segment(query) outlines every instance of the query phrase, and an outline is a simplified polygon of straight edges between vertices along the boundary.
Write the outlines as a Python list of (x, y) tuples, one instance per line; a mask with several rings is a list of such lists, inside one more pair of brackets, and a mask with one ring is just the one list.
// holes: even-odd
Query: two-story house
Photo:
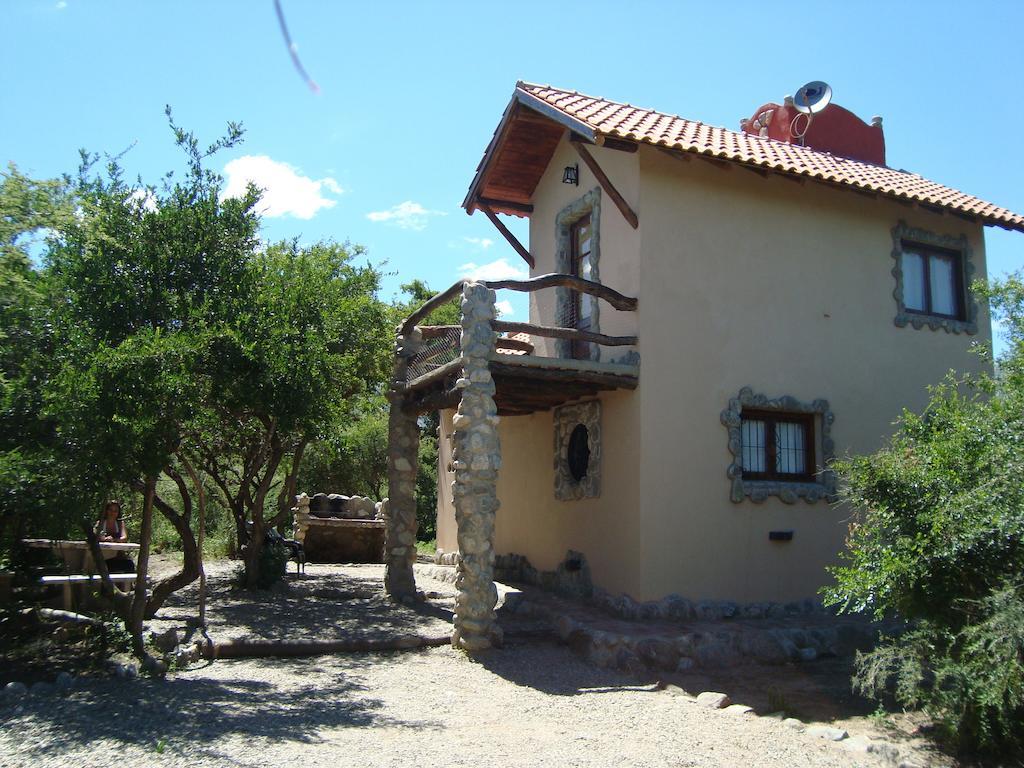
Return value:
[[(782, 601), (812, 597), (827, 580), (826, 568), (842, 549), (851, 511), (837, 501), (831, 459), (879, 449), (903, 408), (923, 408), (931, 386), (949, 371), (980, 371), (985, 365), (971, 347), (991, 339), (988, 308), (971, 293), (971, 281), (986, 278), (984, 225), (1024, 231), (1024, 217), (914, 174), (885, 166), (881, 120), (868, 124), (834, 104), (803, 124), (790, 101), (762, 106), (738, 132), (547, 86), (518, 83), (470, 186), (464, 208), (488, 214), (529, 264), (531, 277), (556, 273), (611, 288), (619, 307), (569, 281), (530, 293), (530, 325), (491, 321), (498, 338), (476, 373), (466, 344), (475, 326), (423, 332), (456, 350), (436, 366), (407, 371), (406, 415), (442, 407), (438, 500), (438, 547), (461, 555), (466, 583), (488, 579), (489, 537), (495, 554), (523, 554), (539, 570), (555, 569), (571, 549), (585, 555), (595, 586), (644, 601), (676, 593), (695, 600)], [(470, 477), (474, 450), (500, 452), (500, 468), (482, 463), (484, 479), (494, 485), (498, 505), (473, 502), (489, 493)], [(406, 359), (412, 366), (438, 353), (416, 334), (406, 334)], [(529, 244), (519, 244), (495, 214), (529, 217)], [(466, 403), (475, 380), (491, 390), (495, 410)], [(463, 609), (466, 634), (484, 633), (481, 609)], [(497, 437), (473, 436), (473, 413), (490, 419)], [(389, 567), (409, 554), (391, 533)], [(463, 307), (479, 314), (476, 300), (486, 292), (464, 296)], [(404, 476), (393, 470), (392, 505)]]

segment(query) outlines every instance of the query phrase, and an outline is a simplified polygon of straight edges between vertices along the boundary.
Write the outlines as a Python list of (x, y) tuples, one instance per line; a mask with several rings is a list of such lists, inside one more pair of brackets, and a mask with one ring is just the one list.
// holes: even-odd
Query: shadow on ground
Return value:
[[(213, 574), (209, 580), (208, 601), (209, 634), (216, 642), (243, 638), (273, 640), (336, 640), (348, 638), (391, 638), (413, 634), (434, 636), (449, 633), (453, 615), (449, 600), (430, 600), (409, 606), (391, 603), (383, 590), (383, 567), (363, 566), (362, 570), (309, 566), (305, 575), (289, 574), (283, 583), (271, 590), (253, 593), (234, 586), (229, 570)], [(197, 585), (192, 585), (173, 596), (151, 624), (156, 632), (172, 626), (181, 626), (196, 613)]]
[[(351, 680), (347, 672), (360, 672), (391, 661), (390, 654), (368, 654), (350, 658), (343, 673), (336, 668), (325, 669), (309, 659), (233, 662), (217, 661), (217, 678), (210, 677), (206, 666), (197, 667), (166, 681), (97, 679), (61, 698), (26, 699), (26, 713), (45, 723), (51, 737), (33, 756), (43, 761), (52, 753), (54, 757), (99, 741), (133, 744), (146, 749), (187, 750), (191, 757), (198, 752), (212, 758), (220, 757), (217, 744), (226, 737), (238, 736), (312, 744), (322, 742), (321, 729), (344, 727), (398, 726), (429, 729), (438, 727), (436, 723), (398, 721), (382, 713), (383, 702), (368, 695), (366, 687)], [(293, 679), (316, 675), (316, 688), (285, 686), (250, 679), (254, 667), (268, 667), (268, 678), (282, 672)], [(0, 727), (14, 727), (3, 721), (13, 713), (7, 708), (0, 715)]]

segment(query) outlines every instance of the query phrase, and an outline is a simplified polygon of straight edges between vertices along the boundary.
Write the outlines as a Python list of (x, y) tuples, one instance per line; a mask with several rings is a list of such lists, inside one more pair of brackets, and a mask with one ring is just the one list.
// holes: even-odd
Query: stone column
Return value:
[(304, 543), (305, 535), (309, 525), (310, 511), (310, 497), (304, 492), (296, 496), (296, 507), (293, 508), (294, 515), (293, 534), (292, 538), (301, 543)]
[(453, 465), (455, 470), (453, 491), (458, 543), (460, 552), (456, 584), (457, 588), (452, 645), (470, 651), (482, 650), (501, 642), (500, 628), (496, 626), (494, 608), (498, 595), (493, 582), (494, 554), (493, 546), (495, 513), (499, 506), (496, 491), (497, 470), (501, 467), (497, 409), (494, 400), (495, 386), (489, 370), (489, 357), (495, 347), (496, 334), (490, 324), (495, 316), (495, 293), (484, 284), (468, 282), (463, 288), (461, 350), (464, 373), (455, 385), (461, 390), (461, 399), (454, 421)]
[(409, 337), (399, 336), (397, 341), (394, 371), (389, 394), (388, 472), (389, 498), (381, 508), (385, 521), (385, 590), (395, 600), (409, 600), (415, 598), (416, 590), (413, 567), (416, 557), (416, 533), (417, 527), (415, 491), (419, 448), (419, 429), (416, 416), (407, 414), (402, 410), (409, 358), (420, 348), (420, 332), (416, 329)]

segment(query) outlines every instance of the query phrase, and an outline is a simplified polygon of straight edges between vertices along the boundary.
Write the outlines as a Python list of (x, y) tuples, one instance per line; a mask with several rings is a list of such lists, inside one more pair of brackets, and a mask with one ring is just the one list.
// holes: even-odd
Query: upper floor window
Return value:
[(894, 322), (898, 327), (911, 326), (918, 330), (926, 326), (932, 330), (944, 330), (951, 333), (977, 334), (977, 306), (971, 294), (970, 285), (974, 269), (971, 258), (971, 249), (966, 235), (953, 236), (910, 227), (902, 220), (892, 231), (895, 286), (893, 294), (898, 306)]
[[(571, 274), (586, 280), (593, 280), (592, 218), (589, 213), (570, 225), (569, 235), (571, 252), (570, 261)], [(579, 330), (587, 331), (592, 330), (592, 321), (595, 298), (591, 295), (573, 291), (571, 302), (571, 326)], [(585, 342), (574, 342), (572, 348), (573, 357), (579, 359), (590, 359), (590, 344)]]
[[(555, 221), (556, 251), (555, 272), (569, 274), (600, 284), (600, 220), (601, 188), (597, 186), (559, 211)], [(598, 300), (591, 296), (568, 288), (558, 287), (555, 293), (554, 325), (600, 333), (600, 308)], [(598, 344), (558, 338), (554, 343), (555, 356), (600, 361), (601, 349)]]
[(903, 277), (903, 300), (907, 312), (938, 316), (963, 320), (963, 279), (962, 256), (959, 252), (925, 246), (915, 243), (904, 243), (901, 262)]

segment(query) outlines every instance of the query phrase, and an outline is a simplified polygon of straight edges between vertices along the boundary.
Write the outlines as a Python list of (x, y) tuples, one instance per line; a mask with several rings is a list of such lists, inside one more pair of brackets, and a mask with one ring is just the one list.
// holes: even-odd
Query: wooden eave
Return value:
[(555, 151), (566, 129), (592, 142), (600, 141), (595, 131), (585, 123), (569, 116), (527, 92), (518, 85), (482, 158), (463, 204), (464, 209), (470, 214), (481, 208), (484, 202), (493, 212), (528, 217), (532, 211), (531, 203), (533, 194)]
[[(636, 365), (496, 353), (491, 356), (490, 369), (496, 388), (494, 399), (500, 416), (524, 415), (545, 410), (582, 398), (595, 396), (598, 392), (619, 389), (635, 389), (638, 383), (639, 371)], [(463, 371), (460, 358), (408, 383), (404, 395), (403, 407), (409, 412), (418, 413), (457, 406), (462, 393), (454, 384)]]

